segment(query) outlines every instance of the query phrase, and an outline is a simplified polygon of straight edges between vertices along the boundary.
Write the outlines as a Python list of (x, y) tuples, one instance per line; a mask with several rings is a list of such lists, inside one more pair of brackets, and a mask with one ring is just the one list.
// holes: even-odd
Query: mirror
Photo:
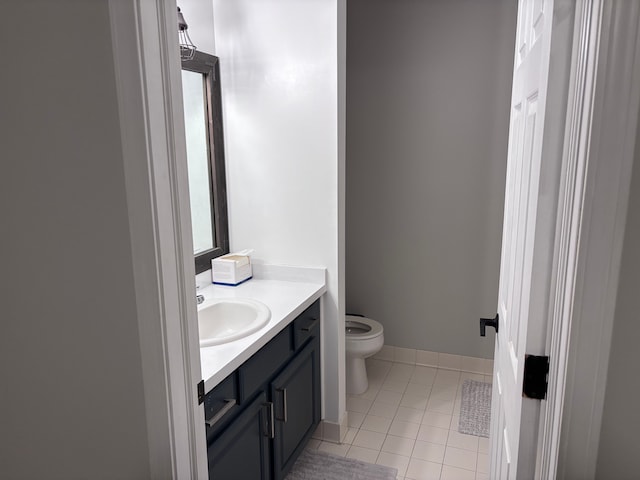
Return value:
[(182, 60), (182, 82), (191, 214), (196, 274), (211, 269), (211, 260), (229, 252), (228, 222), (223, 134), (219, 64), (217, 57), (198, 51), (192, 60)]

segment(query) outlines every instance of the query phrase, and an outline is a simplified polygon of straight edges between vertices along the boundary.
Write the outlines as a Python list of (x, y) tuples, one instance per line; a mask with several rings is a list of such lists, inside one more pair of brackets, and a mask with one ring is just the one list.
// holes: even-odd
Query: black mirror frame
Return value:
[(182, 69), (203, 74), (205, 96), (207, 132), (208, 136), (209, 178), (212, 206), (212, 230), (214, 242), (214, 247), (195, 256), (195, 269), (197, 275), (211, 268), (211, 260), (229, 252), (229, 237), (224, 144), (219, 62), (219, 58), (196, 50), (193, 60), (182, 60)]

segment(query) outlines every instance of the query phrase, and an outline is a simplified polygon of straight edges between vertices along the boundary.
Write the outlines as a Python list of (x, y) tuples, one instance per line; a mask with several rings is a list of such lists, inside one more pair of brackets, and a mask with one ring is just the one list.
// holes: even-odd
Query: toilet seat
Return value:
[(347, 330), (345, 334), (347, 339), (360, 340), (366, 340), (374, 338), (382, 334), (383, 332), (383, 326), (378, 322), (369, 318), (350, 315), (345, 315), (345, 329), (348, 329), (349, 325), (353, 325), (354, 330), (367, 329), (363, 332), (355, 331), (350, 332)]
[(384, 330), (382, 325), (378, 322), (369, 318), (350, 315), (345, 315), (345, 356), (346, 390), (348, 394), (357, 395), (364, 393), (368, 387), (368, 381), (365, 362), (365, 359), (374, 355), (381, 350), (384, 344)]

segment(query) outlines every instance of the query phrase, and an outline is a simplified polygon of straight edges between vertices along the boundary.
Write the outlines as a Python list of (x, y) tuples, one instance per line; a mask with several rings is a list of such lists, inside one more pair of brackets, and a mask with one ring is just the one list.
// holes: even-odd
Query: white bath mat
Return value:
[(397, 469), (381, 465), (376, 465), (354, 459), (342, 457), (316, 450), (305, 449), (299, 456), (285, 480), (396, 480), (397, 474)]
[(491, 399), (492, 385), (488, 383), (471, 380), (464, 380), (462, 387), (462, 392), (460, 416), (458, 430), (461, 433), (484, 437), (489, 437), (489, 431), (491, 411)]

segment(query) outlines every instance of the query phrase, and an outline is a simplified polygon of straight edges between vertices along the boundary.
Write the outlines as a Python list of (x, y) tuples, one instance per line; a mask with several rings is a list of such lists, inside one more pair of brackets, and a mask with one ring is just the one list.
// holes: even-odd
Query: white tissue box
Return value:
[(252, 278), (252, 267), (250, 257), (246, 255), (232, 253), (216, 258), (212, 260), (212, 279), (214, 284), (233, 286), (238, 285)]

